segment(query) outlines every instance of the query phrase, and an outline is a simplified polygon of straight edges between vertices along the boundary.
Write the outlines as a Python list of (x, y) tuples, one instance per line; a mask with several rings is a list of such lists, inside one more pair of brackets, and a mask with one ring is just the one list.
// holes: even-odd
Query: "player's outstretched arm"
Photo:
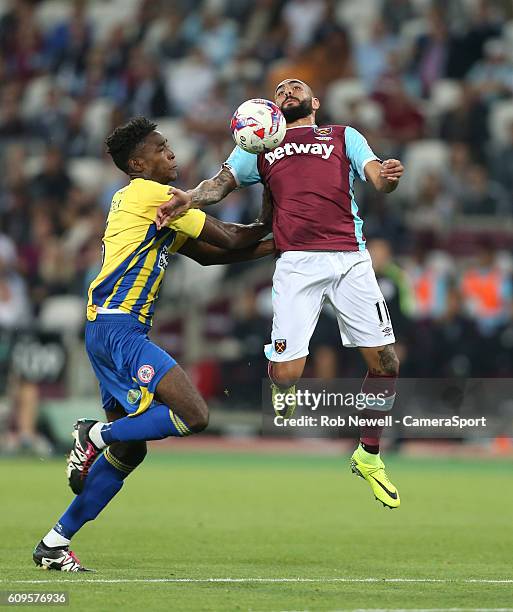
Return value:
[(223, 167), (218, 174), (211, 178), (203, 181), (193, 190), (185, 191), (170, 186), (169, 193), (171, 197), (169, 201), (162, 204), (157, 211), (156, 225), (159, 230), (172, 220), (182, 215), (190, 208), (201, 208), (207, 205), (217, 203), (237, 187), (235, 179), (232, 173), (227, 168)]
[(271, 232), (270, 224), (266, 222), (257, 222), (247, 225), (221, 222), (213, 217), (207, 215), (204, 226), (198, 238), (200, 240), (215, 246), (230, 250), (246, 248), (255, 244)]
[(275, 254), (275, 245), (273, 239), (261, 241), (254, 245), (246, 248), (233, 250), (220, 248), (199, 240), (187, 240), (185, 244), (180, 248), (178, 252), (194, 260), (204, 266), (213, 265), (226, 264), (259, 259), (259, 258)]
[(404, 172), (404, 168), (401, 162), (395, 159), (389, 159), (382, 162), (375, 160), (368, 162), (365, 166), (364, 170), (367, 180), (371, 182), (377, 190), (385, 193), (389, 193), (393, 191), (397, 188), (400, 179)]

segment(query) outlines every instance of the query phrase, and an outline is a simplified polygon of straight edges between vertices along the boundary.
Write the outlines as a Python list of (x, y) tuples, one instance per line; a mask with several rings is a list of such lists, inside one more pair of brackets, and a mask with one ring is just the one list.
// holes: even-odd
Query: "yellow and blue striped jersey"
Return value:
[(203, 211), (193, 209), (169, 223), (167, 227), (157, 231), (155, 220), (158, 206), (171, 198), (168, 192), (169, 186), (137, 177), (113, 196), (103, 240), (103, 257), (101, 270), (89, 287), (88, 296), (87, 317), (90, 322), (96, 319), (98, 308), (115, 309), (131, 314), (142, 323), (151, 325), (155, 304), (170, 255), (178, 250), (188, 238), (197, 238), (203, 229), (206, 216)]

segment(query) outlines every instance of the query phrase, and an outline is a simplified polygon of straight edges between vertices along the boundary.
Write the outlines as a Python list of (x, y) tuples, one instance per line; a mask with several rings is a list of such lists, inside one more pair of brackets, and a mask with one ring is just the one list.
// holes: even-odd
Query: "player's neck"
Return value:
[(290, 123), (287, 123), (287, 128), (299, 127), (304, 126), (310, 126), (315, 125), (315, 116), (316, 115), (312, 114), (302, 118)]
[(157, 179), (157, 178), (153, 177), (146, 173), (141, 172), (143, 173), (134, 173), (129, 175), (131, 181), (132, 180), (137, 179), (141, 179), (148, 180), (156, 182), (162, 182)]

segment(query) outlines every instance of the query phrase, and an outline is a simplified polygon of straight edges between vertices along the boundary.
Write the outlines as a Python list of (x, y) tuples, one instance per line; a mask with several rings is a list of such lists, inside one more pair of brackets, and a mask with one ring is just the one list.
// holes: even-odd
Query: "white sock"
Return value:
[(88, 433), (89, 437), (95, 446), (100, 450), (106, 448), (107, 444), (104, 441), (101, 435), (101, 430), (106, 423), (100, 422), (95, 423), (90, 429)]
[(70, 540), (61, 535), (56, 531), (52, 528), (48, 533), (43, 539), (44, 545), (51, 548), (58, 547), (68, 546), (70, 544)]

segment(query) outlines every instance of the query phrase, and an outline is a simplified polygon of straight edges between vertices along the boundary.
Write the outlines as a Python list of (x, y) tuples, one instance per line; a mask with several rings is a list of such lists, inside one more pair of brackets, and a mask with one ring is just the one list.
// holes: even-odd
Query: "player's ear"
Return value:
[(312, 99), (312, 109), (315, 111), (319, 109), (320, 107), (320, 102), (318, 98), (314, 97)]
[(129, 173), (141, 173), (144, 169), (144, 163), (141, 157), (135, 157), (128, 160), (128, 165)]

